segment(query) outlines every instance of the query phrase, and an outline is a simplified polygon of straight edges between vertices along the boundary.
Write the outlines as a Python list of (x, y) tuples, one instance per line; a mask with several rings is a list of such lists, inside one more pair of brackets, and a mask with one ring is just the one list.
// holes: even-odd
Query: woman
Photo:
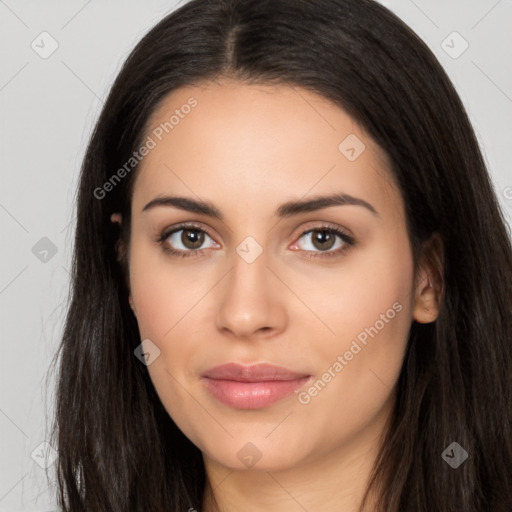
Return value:
[(159, 22), (134, 49), (114, 83), (87, 150), (80, 177), (71, 300), (61, 347), (55, 424), (60, 502), (65, 511), (273, 510), (374, 511), (509, 511), (512, 504), (511, 318), (512, 251), (505, 224), (468, 117), (449, 79), (427, 46), (391, 12), (371, 0), (192, 0)]

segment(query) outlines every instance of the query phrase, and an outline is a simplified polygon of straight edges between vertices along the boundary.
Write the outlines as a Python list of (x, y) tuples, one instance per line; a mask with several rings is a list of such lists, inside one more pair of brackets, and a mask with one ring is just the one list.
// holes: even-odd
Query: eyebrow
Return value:
[[(333, 206), (354, 205), (364, 207), (375, 215), (379, 216), (378, 212), (371, 204), (364, 200), (344, 193), (337, 193), (332, 195), (322, 196), (316, 196), (310, 199), (304, 200), (295, 200), (284, 203), (277, 208), (274, 215), (280, 218), (285, 218)], [(223, 221), (224, 219), (220, 210), (210, 202), (197, 200), (189, 198), (176, 196), (164, 196), (155, 198), (145, 205), (141, 212), (144, 212), (156, 207), (175, 207), (187, 211), (208, 216)]]

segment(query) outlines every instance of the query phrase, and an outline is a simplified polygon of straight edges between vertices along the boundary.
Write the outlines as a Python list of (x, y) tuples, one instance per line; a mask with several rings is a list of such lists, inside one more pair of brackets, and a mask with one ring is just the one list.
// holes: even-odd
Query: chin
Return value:
[(223, 443), (214, 443), (210, 442), (205, 444), (212, 444), (212, 450), (207, 445), (205, 450), (200, 448), (202, 452), (219, 464), (234, 471), (282, 471), (294, 468), (308, 456), (306, 452), (303, 440), (297, 439), (293, 441), (289, 435), (277, 436), (271, 441), (265, 435), (258, 436), (246, 435), (227, 440)]

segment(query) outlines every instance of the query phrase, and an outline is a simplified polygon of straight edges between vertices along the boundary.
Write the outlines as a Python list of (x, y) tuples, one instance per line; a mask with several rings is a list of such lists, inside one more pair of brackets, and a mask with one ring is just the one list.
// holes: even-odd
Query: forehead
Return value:
[(321, 96), (301, 88), (285, 85), (251, 84), (225, 79), (198, 86), (185, 87), (177, 89), (165, 97), (147, 124), (146, 137), (152, 140), (152, 148), (141, 161), (136, 179), (134, 201), (152, 198), (148, 196), (179, 190), (203, 197), (213, 193), (229, 202), (235, 197), (244, 197), (246, 206), (256, 207), (288, 197), (293, 198), (335, 191), (372, 198), (377, 203), (386, 199), (382, 197), (383, 187), (391, 194), (397, 194), (391, 177), (387, 155), (344, 110)]

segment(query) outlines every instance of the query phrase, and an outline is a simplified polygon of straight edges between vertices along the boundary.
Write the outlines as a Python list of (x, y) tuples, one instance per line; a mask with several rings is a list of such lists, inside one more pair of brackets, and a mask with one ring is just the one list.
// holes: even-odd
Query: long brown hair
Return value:
[[(379, 505), (385, 512), (509, 512), (512, 508), (512, 359), (512, 252), (509, 235), (469, 119), (452, 83), (428, 47), (396, 15), (372, 0), (192, 0), (163, 19), (140, 41), (126, 61), (109, 94), (90, 141), (80, 174), (70, 302), (61, 343), (53, 444), (58, 449), (57, 470), (60, 505), (64, 512), (184, 511), (201, 508), (206, 476), (201, 453), (179, 430), (161, 404), (146, 369), (132, 353), (141, 342), (135, 320), (128, 305), (125, 275), (116, 256), (115, 243), (129, 232), (131, 192), (136, 167), (114, 183), (103, 198), (98, 192), (141, 144), (149, 118), (166, 95), (180, 86), (199, 84), (227, 75), (246, 82), (285, 84), (305, 88), (335, 102), (361, 124), (388, 155), (406, 205), (407, 227), (415, 256), (424, 241), (438, 232), (444, 248), (442, 309), (435, 324), (413, 324), (397, 389), (397, 403), (374, 475), (372, 488), (378, 491)], [(455, 441), (468, 452), (468, 459), (455, 470), (442, 459), (443, 450)], [(123, 234), (109, 219), (113, 212), (123, 213)]]

